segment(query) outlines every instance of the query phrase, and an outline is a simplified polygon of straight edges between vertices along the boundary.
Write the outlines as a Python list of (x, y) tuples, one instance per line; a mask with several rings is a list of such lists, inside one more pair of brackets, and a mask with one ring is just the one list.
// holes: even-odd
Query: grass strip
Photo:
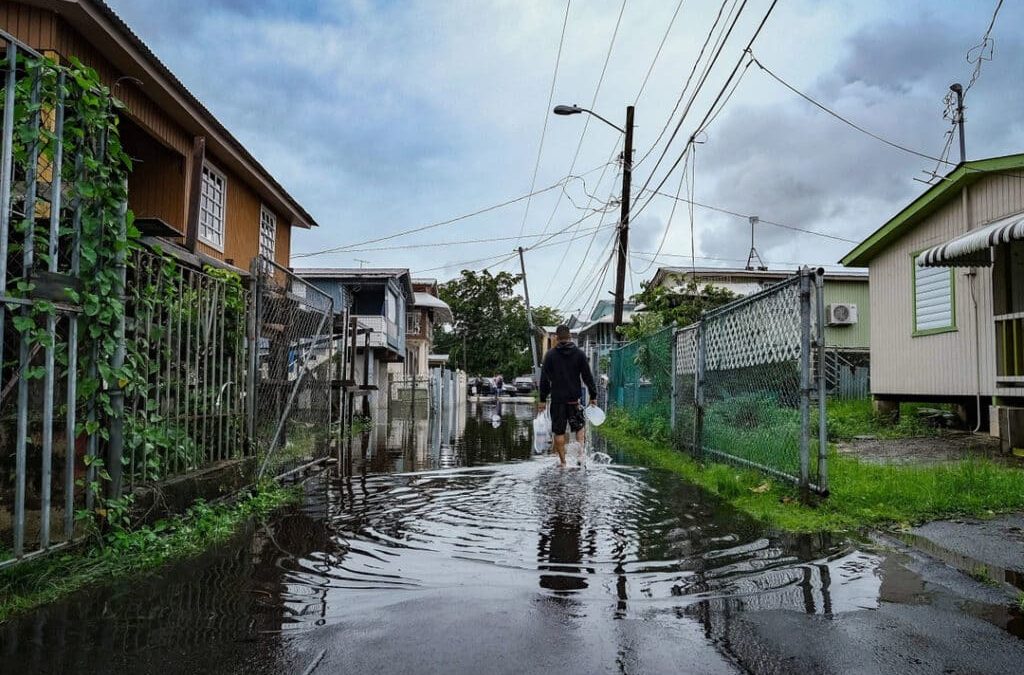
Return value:
[(1024, 509), (1024, 470), (1002, 466), (989, 460), (975, 459), (940, 465), (916, 466), (871, 464), (830, 452), (830, 497), (813, 506), (800, 503), (796, 489), (753, 470), (739, 469), (731, 465), (698, 461), (666, 442), (646, 439), (626, 414), (611, 414), (598, 432), (641, 464), (668, 470), (722, 498), (734, 507), (774, 527), (794, 532), (847, 531), (872, 527), (902, 527), (930, 520), (960, 516), (987, 517), (999, 512)]
[(294, 488), (285, 488), (272, 484), (244, 495), (231, 504), (196, 503), (186, 513), (130, 530), (117, 530), (98, 540), (60, 555), (56, 554), (0, 571), (0, 623), (19, 613), (53, 602), (94, 584), (111, 581), (151, 570), (172, 561), (196, 556), (212, 546), (227, 540), (252, 518), (266, 516), (284, 505), (299, 501), (299, 492)]

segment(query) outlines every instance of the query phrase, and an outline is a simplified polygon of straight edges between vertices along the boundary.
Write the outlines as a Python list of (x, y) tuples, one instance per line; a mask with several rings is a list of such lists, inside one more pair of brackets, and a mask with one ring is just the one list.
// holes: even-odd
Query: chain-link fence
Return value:
[(624, 408), (647, 433), (669, 437), (692, 453), (755, 468), (820, 492), (827, 492), (825, 421), (825, 369), (813, 366), (824, 361), (824, 329), (821, 273), (805, 269), (792, 278), (706, 313), (698, 324), (681, 329), (667, 329), (612, 351), (610, 370), (610, 406)]
[(624, 345), (610, 352), (609, 405), (627, 410), (638, 422), (656, 434), (668, 433), (671, 416), (673, 328), (669, 327), (636, 341)]
[(255, 394), (251, 401), (250, 422), (250, 437), (254, 439), (260, 464), (259, 475), (279, 476), (328, 456), (332, 445), (339, 437), (342, 417), (332, 387), (341, 369), (340, 348), (345, 339), (334, 335), (334, 303), (330, 296), (272, 261), (260, 257), (253, 262), (253, 326), (249, 337), (253, 346), (249, 373), (251, 389)]

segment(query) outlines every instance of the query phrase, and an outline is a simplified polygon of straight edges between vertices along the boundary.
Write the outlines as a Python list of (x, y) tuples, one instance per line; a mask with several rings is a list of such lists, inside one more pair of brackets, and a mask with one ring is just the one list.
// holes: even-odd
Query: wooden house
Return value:
[(284, 267), (289, 263), (292, 229), (316, 227), (315, 221), (299, 204), (102, 0), (5, 0), (0, 3), (0, 29), (48, 57), (65, 62), (74, 57), (95, 70), (124, 106), (119, 124), (123, 146), (134, 162), (129, 181), (129, 204), (141, 232), (168, 252), (194, 264), (215, 264), (247, 274), (252, 260), (261, 253)]

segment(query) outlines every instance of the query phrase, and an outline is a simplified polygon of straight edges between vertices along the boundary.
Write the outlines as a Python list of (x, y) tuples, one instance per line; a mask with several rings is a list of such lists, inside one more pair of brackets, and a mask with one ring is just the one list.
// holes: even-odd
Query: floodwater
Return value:
[(0, 671), (14, 673), (437, 673), (1015, 672), (1024, 659), (1024, 626), (1003, 595), (924, 558), (825, 536), (783, 537), (723, 507), (694, 487), (666, 473), (634, 466), (607, 447), (615, 462), (561, 470), (551, 458), (530, 455), (530, 406), (505, 406), (473, 406), (433, 426), (425, 421), (394, 421), (357, 440), (335, 468), (305, 483), (306, 500), (203, 557), (139, 579), (87, 592), (0, 627)]

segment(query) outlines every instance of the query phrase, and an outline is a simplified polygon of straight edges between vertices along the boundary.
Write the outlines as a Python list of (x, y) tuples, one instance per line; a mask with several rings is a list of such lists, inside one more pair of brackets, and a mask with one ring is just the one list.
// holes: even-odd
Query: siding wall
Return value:
[[(139, 166), (139, 174), (130, 179), (129, 205), (138, 216), (158, 216), (184, 232), (188, 210), (188, 187), (191, 183), (193, 137), (145, 95), (145, 88), (126, 82), (117, 88), (116, 95), (125, 105), (125, 114), (143, 131), (164, 146), (166, 150), (150, 149), (148, 164)], [(121, 74), (107, 59), (60, 17), (52, 12), (11, 1), (0, 0), (0, 27), (41, 52), (55, 52), (65, 59), (74, 56), (95, 69), (109, 87)], [(235, 266), (248, 271), (251, 260), (258, 253), (260, 208), (262, 201), (257, 192), (230, 171), (208, 149), (206, 158), (228, 177), (224, 253), (200, 242), (197, 249), (216, 259), (233, 261)], [(291, 223), (276, 213), (278, 219), (275, 261), (283, 266), (289, 266)]]
[[(969, 268), (955, 268), (955, 311), (957, 331), (913, 338), (913, 305), (911, 276), (912, 254), (966, 232), (961, 201), (958, 196), (940, 208), (871, 261), (869, 266), (871, 309), (875, 320), (871, 324), (872, 388), (874, 394), (901, 394), (917, 396), (969, 396), (977, 393), (976, 358), (980, 364), (981, 395), (995, 394), (995, 362), (991, 268), (976, 268), (976, 277)], [(1024, 211), (1024, 181), (1008, 176), (985, 176), (967, 189), (971, 230), (999, 218)], [(975, 300), (979, 322), (975, 323)], [(975, 327), (979, 343), (975, 349)]]
[(826, 326), (825, 335), (827, 345), (831, 347), (858, 349), (867, 349), (870, 344), (871, 311), (868, 281), (838, 281), (830, 280), (826, 272), (824, 290), (824, 300), (826, 304), (837, 303), (851, 303), (857, 305), (858, 313), (858, 322), (850, 326)]

